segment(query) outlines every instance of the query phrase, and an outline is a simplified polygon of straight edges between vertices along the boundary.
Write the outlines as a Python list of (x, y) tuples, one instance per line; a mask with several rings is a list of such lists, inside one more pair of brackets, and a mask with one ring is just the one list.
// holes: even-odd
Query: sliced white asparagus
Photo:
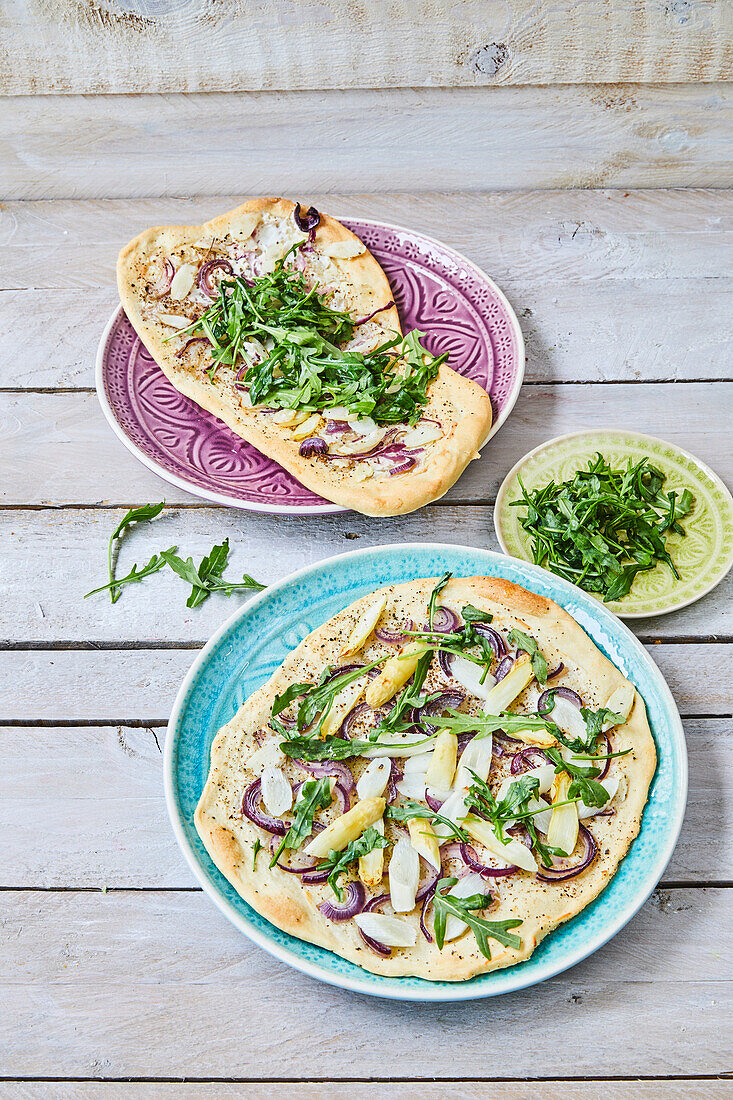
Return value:
[(545, 793), (550, 790), (554, 781), (555, 773), (555, 766), (552, 764), (544, 764), (517, 775), (510, 775), (504, 778), (496, 794), (496, 798), (497, 802), (502, 800), (507, 794), (511, 785), (526, 777), (538, 778), (539, 786), (537, 789), (540, 794)]
[(179, 301), (185, 299), (193, 286), (197, 271), (197, 266), (190, 264), (182, 264), (175, 273), (168, 292), (170, 299), (174, 301)]
[(434, 789), (447, 790), (451, 788), (455, 775), (457, 759), (457, 736), (450, 730), (444, 729), (439, 732), (436, 739), (434, 751), (431, 756), (426, 773), (426, 785)]
[(367, 605), (361, 613), (354, 627), (346, 644), (340, 653), (342, 657), (353, 655), (363, 649), (373, 632), (386, 606), (388, 596), (384, 595)]
[(429, 821), (415, 818), (408, 821), (408, 829), (411, 843), (418, 854), (423, 856), (437, 870), (441, 870), (441, 863), (440, 850), (437, 837)]
[(291, 440), (298, 442), (310, 437), (315, 433), (322, 423), (319, 413), (315, 413), (292, 430), (290, 436)]
[[(489, 885), (477, 872), (472, 872), (460, 879), (449, 889), (448, 894), (460, 898), (466, 898), (477, 894), (484, 895), (489, 892)], [(466, 932), (468, 925), (460, 918), (452, 914), (447, 914), (444, 942), (453, 941)], [(480, 915), (480, 911), (476, 910), (476, 915)]]
[(587, 727), (578, 707), (562, 696), (556, 695), (553, 708), (546, 717), (558, 726), (563, 733), (572, 738), (578, 738), (584, 743), (588, 735)]
[(463, 685), (473, 695), (487, 702), (491, 691), (496, 683), (495, 677), (488, 672), (481, 683), (484, 668), (463, 657), (454, 655), (451, 659), (451, 675)]
[(402, 779), (395, 784), (396, 790), (403, 798), (424, 801), (426, 788), (425, 775), (419, 772), (412, 772), (404, 775)]
[(364, 676), (346, 685), (336, 696), (323, 722), (322, 733), (324, 737), (331, 736), (337, 733), (345, 719), (361, 698), (368, 683), (367, 677)]
[[(635, 694), (635, 688), (630, 682), (626, 681), (618, 688), (614, 690), (604, 706), (609, 710), (622, 715), (627, 721), (634, 706)], [(603, 724), (603, 732), (606, 732), (616, 725), (612, 720)]]
[[(433, 751), (427, 751), (423, 753), (406, 759), (403, 770), (405, 775), (419, 772), (424, 775), (426, 774), (433, 756)], [(432, 749), (433, 741), (429, 749)]]
[(552, 800), (553, 806), (552, 815), (547, 832), (547, 842), (549, 846), (557, 848), (568, 856), (572, 854), (578, 839), (578, 810), (576, 802), (570, 802), (565, 805), (554, 805), (568, 800), (568, 790), (572, 779), (565, 771), (556, 776), (553, 785), (553, 795)]
[(599, 807), (586, 805), (584, 802), (579, 802), (577, 806), (578, 816), (580, 820), (584, 820), (603, 812), (617, 795), (620, 787), (620, 777), (612, 776), (599, 781), (601, 786), (605, 789), (608, 795), (608, 800), (603, 806)]
[(304, 850), (306, 854), (322, 858), (326, 858), (331, 850), (340, 851), (352, 841), (357, 839), (368, 826), (373, 824), (383, 816), (386, 803), (383, 796), (360, 801), (350, 810), (339, 817), (314, 837)]
[(419, 883), (420, 873), (419, 855), (408, 839), (401, 837), (394, 846), (389, 865), (390, 898), (393, 910), (397, 913), (404, 913), (411, 912), (415, 906), (415, 897)]
[(180, 329), (188, 327), (192, 323), (191, 318), (181, 315), (165, 313), (159, 313), (157, 319), (166, 326), (176, 329)]
[(269, 814), (278, 817), (291, 808), (293, 799), (292, 789), (281, 768), (276, 766), (267, 766), (261, 775), (261, 792), (263, 802)]
[(279, 745), (276, 740), (269, 739), (252, 754), (248, 759), (246, 763), (247, 768), (260, 775), (263, 769), (268, 766), (279, 767), (284, 763), (286, 758)]
[(356, 784), (356, 789), (359, 800), (382, 795), (387, 785), (391, 769), (391, 761), (387, 758), (373, 760), (369, 763)]
[(415, 945), (417, 938), (417, 929), (408, 921), (403, 918), (372, 912), (361, 912), (354, 917), (354, 921), (364, 934), (388, 947), (409, 947)]
[(394, 734), (387, 731), (380, 735), (372, 748), (366, 750), (359, 755), (366, 758), (394, 757), (407, 758), (426, 753), (432, 751), (434, 743), (433, 737), (428, 738), (418, 735)]
[(283, 427), (294, 427), (303, 423), (308, 419), (310, 414), (298, 411), (294, 409), (280, 409), (272, 415), (272, 421)]
[(531, 681), (534, 675), (529, 656), (521, 654), (517, 659), (511, 671), (486, 694), (484, 710), (488, 714), (500, 714), (508, 708)]
[[(468, 744), (461, 755), (451, 793), (441, 807), (440, 815), (459, 825), (468, 812), (465, 796), (474, 781), (474, 773), (485, 782), (488, 778), (492, 757), (492, 735), (482, 736), (477, 735)], [(447, 826), (441, 822), (436, 822), (434, 828), (441, 843), (450, 838), (451, 834)]]
[(437, 424), (425, 423), (420, 423), (414, 428), (406, 432), (402, 438), (404, 445), (409, 448), (421, 446), (424, 446), (443, 437), (444, 433), (441, 427)]
[(389, 659), (378, 676), (370, 682), (366, 692), (366, 700), (370, 707), (376, 708), (389, 701), (414, 673), (420, 657), (425, 650), (424, 643), (417, 641), (404, 644), (398, 653)]
[(506, 865), (515, 865), (526, 871), (533, 872), (537, 871), (537, 863), (533, 854), (525, 845), (515, 838), (510, 838), (505, 845), (497, 837), (493, 827), (489, 822), (470, 815), (464, 820), (464, 827), (472, 837), (480, 843), (496, 858)]
[[(370, 852), (359, 858), (358, 865), (359, 876), (366, 886), (371, 889), (375, 888), (382, 882), (384, 867), (384, 848), (375, 848)], [(384, 818), (374, 822), (373, 827), (384, 837)]]

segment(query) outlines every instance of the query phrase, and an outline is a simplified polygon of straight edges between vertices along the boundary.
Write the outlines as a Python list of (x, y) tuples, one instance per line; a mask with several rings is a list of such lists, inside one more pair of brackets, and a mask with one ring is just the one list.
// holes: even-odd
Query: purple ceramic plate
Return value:
[[(121, 308), (112, 317), (102, 337), (97, 358), (97, 390), (102, 408), (115, 433), (133, 454), (166, 481), (207, 500), (248, 510), (273, 513), (320, 514), (344, 510), (304, 488), (296, 479), (178, 391), (171, 385), (141, 342)], [(491, 279), (466, 258), (436, 240), (410, 230), (371, 221), (342, 219), (365, 243), (383, 267), (390, 282), (404, 331), (417, 328), (426, 333), (425, 344), (432, 354), (450, 353), (450, 366), (482, 385), (490, 394), (494, 415), (490, 438), (506, 420), (518, 396), (524, 372), (524, 342), (514, 310)]]

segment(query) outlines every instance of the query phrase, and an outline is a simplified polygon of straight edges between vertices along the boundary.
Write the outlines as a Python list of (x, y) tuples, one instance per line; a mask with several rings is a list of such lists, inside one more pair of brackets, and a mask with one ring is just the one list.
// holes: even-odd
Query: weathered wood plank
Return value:
[[(200, 893), (17, 893), (4, 896), (4, 928), (8, 959), (0, 977), (0, 992), (12, 1030), (5, 1040), (3, 1063), (6, 1074), (22, 1076), (52, 1072), (57, 1076), (214, 1076), (291, 1078), (344, 1076), (344, 1050), (349, 1050), (349, 1077), (421, 1079), (455, 1075), (456, 1038), (460, 1037), (460, 1068), (467, 1078), (549, 1076), (567, 1073), (570, 1049), (574, 1076), (718, 1073), (728, 1068), (726, 1022), (732, 1009), (729, 975), (732, 892), (710, 889), (656, 893), (634, 920), (609, 944), (570, 972), (531, 990), (498, 998), (491, 1003), (491, 1042), (486, 1042), (486, 1003), (420, 1006), (420, 1041), (415, 1043), (415, 1010), (413, 1004), (357, 997), (299, 975), (248, 943)], [(528, 1006), (542, 1023), (528, 1044), (526, 1025)], [(374, 1057), (374, 1029), (390, 1037)], [(638, 1017), (645, 1021), (629, 1043), (628, 1021)], [(83, 1026), (79, 1026), (79, 1004), (84, 1006)]]
[(567, 0), (549, 6), (530, 0), (480, 6), (464, 0), (447, 8), (436, 0), (373, 1), (368, 9), (344, 7), (335, 0), (325, 0), (315, 9), (307, 4), (233, 3), (224, 11), (212, 10), (200, 0), (183, 5), (163, 0), (118, 9), (114, 6), (87, 7), (72, 0), (53, 0), (40, 7), (13, 0), (3, 8), (0, 30), (5, 46), (0, 93), (188, 91), (261, 89), (456, 86), (508, 84), (567, 84), (604, 81), (691, 82), (730, 79), (733, 32), (727, 5), (716, 0), (696, 0), (682, 7), (657, 5), (651, 0), (608, 4), (594, 0), (579, 5)]
[[(528, 451), (553, 436), (583, 428), (631, 425), (684, 447), (717, 471), (722, 478), (733, 485), (733, 454), (727, 445), (729, 425), (733, 416), (733, 382), (711, 385), (690, 382), (679, 397), (669, 383), (617, 384), (610, 391), (598, 384), (524, 387), (507, 424), (487, 445), (444, 499), (448, 502), (491, 503), (506, 472)], [(191, 496), (179, 488), (166, 486), (123, 447), (106, 422), (94, 393), (0, 393), (0, 467), (5, 471), (0, 500), (5, 505), (114, 504), (164, 495), (172, 502), (192, 502)]]
[[(197, 609), (186, 609), (187, 588), (169, 569), (141, 584), (129, 587), (114, 607), (103, 593), (84, 601), (84, 592), (105, 582), (107, 540), (124, 511), (65, 508), (44, 510), (0, 509), (0, 530), (4, 552), (0, 565), (0, 643), (72, 643), (201, 644), (239, 604), (241, 597), (215, 594)], [(245, 571), (267, 585), (306, 565), (364, 546), (429, 540), (498, 550), (490, 507), (440, 505), (424, 509), (409, 516), (376, 521), (353, 513), (316, 517), (278, 517), (207, 507), (168, 510), (153, 524), (134, 531), (125, 539), (120, 554), (120, 576), (164, 547), (177, 544), (181, 552), (198, 560), (217, 542), (230, 538), (231, 554), (228, 575), (241, 576)], [(733, 577), (731, 573), (714, 592), (678, 613), (635, 623), (636, 632), (648, 640), (698, 637), (706, 641), (733, 636)], [(151, 476), (146, 490), (137, 492), (131, 503), (169, 498), (169, 487)], [(124, 468), (121, 460), (112, 475), (114, 481)]]
[[(346, 1087), (352, 1100), (369, 1100), (377, 1095), (392, 1100), (414, 1100), (414, 1083), (381, 1082), (377, 1085), (342, 1080), (336, 1083), (292, 1080), (289, 1084), (268, 1083), (175, 1082), (117, 1083), (106, 1080), (102, 1082), (53, 1082), (54, 1100), (186, 1100), (235, 1100), (241, 1096), (252, 1100), (291, 1100), (295, 1092), (300, 1100), (341, 1100)], [(505, 1083), (500, 1081), (477, 1082), (461, 1081), (421, 1082), (420, 1095), (425, 1100), (485, 1100), (489, 1086), (493, 1100), (556, 1100), (561, 1095), (568, 1100), (723, 1100), (733, 1095), (733, 1082), (721, 1080), (686, 1080), (621, 1082), (612, 1080), (575, 1082), (564, 1080)], [(47, 1082), (16, 1081), (0, 1082), (0, 1099), (5, 1100), (35, 1100), (49, 1095)]]
[(369, 90), (216, 95), (46, 97), (37, 95), (14, 98), (0, 118), (0, 197), (7, 199), (79, 198), (176, 195), (216, 195), (237, 188), (250, 193), (325, 191), (421, 192), (430, 189), (471, 191), (561, 187), (653, 187), (730, 186), (733, 172), (730, 137), (733, 101), (727, 84), (700, 86), (618, 85), (534, 88)]
[[(168, 821), (162, 793), (162, 765), (163, 729), (120, 727), (0, 727), (0, 757), (4, 762), (0, 778), (0, 886), (19, 888), (192, 887), (196, 882), (180, 854)], [(690, 761), (690, 792), (682, 834), (663, 881), (695, 883), (733, 881), (730, 829), (733, 811), (732, 735), (729, 721), (722, 719), (689, 719), (685, 723)]]
[[(0, 650), (0, 722), (131, 722), (157, 725), (167, 722), (171, 705), (179, 686), (195, 657), (195, 650), (108, 649), (104, 650), (33, 650)], [(658, 644), (647, 647), (671, 687), (682, 716), (714, 716), (729, 714), (731, 704), (730, 685), (733, 681), (733, 643), (713, 644), (691, 646)]]

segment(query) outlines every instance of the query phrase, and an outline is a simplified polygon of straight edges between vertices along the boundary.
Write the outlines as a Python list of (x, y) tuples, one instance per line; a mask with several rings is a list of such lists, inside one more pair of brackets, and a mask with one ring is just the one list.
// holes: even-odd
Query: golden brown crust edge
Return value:
[[(164, 343), (159, 328), (146, 322), (142, 316), (137, 269), (148, 251), (162, 245), (169, 248), (200, 238), (204, 234), (225, 232), (240, 215), (268, 212), (284, 216), (292, 214), (294, 203), (280, 198), (251, 199), (232, 210), (198, 226), (157, 226), (144, 231), (121, 250), (116, 268), (121, 303), (134, 329), (174, 387), (223, 421), (230, 429), (280, 464), (307, 488), (337, 504), (375, 517), (408, 513), (444, 495), (479, 452), (492, 424), (491, 402), (484, 389), (444, 365), (430, 388), (426, 414), (451, 425), (447, 435), (432, 446), (426, 464), (398, 477), (380, 476), (362, 482), (343, 469), (342, 464), (301, 457), (298, 448), (267, 416), (245, 407), (236, 407), (212, 385), (180, 366), (172, 350)], [(369, 296), (361, 306), (366, 312), (393, 296), (387, 279), (377, 261), (368, 250), (353, 259), (337, 261), (354, 283), (369, 288)], [(322, 244), (359, 239), (336, 219), (323, 213), (316, 237)], [(401, 331), (397, 312), (394, 306), (379, 319), (385, 330)]]
[[(373, 973), (390, 976), (413, 975), (433, 980), (462, 981), (488, 971), (507, 967), (528, 958), (544, 936), (587, 906), (609, 882), (640, 828), (642, 812), (656, 764), (656, 753), (642, 698), (637, 693), (634, 707), (618, 744), (634, 748), (635, 767), (624, 773), (628, 786), (621, 823), (610, 860), (592, 866), (570, 896), (551, 886), (545, 913), (524, 921), (520, 950), (493, 946), (491, 962), (475, 951), (465, 951), (472, 938), (469, 933), (442, 954), (420, 939), (416, 947), (383, 960), (365, 948), (355, 927), (333, 924), (322, 917), (291, 875), (267, 869), (252, 875), (250, 857), (242, 848), (230, 822), (224, 823), (216, 803), (218, 769), (226, 759), (228, 737), (242, 723), (256, 727), (267, 718), (274, 695), (292, 680), (299, 663), (331, 642), (335, 647), (345, 640), (362, 606), (374, 596), (370, 593), (312, 632), (286, 659), (270, 680), (246, 702), (236, 718), (217, 735), (212, 750), (211, 772), (195, 815), (196, 828), (214, 863), (249, 904), (281, 930), (335, 952)], [(551, 601), (502, 579), (476, 577), (452, 580), (440, 597), (448, 605), (469, 601), (487, 609), (511, 605), (516, 622), (530, 629), (541, 645), (548, 635), (554, 636), (556, 652), (585, 669), (606, 699), (626, 679), (599, 650), (570, 615)], [(422, 598), (427, 597), (435, 578), (389, 587), (391, 593), (414, 590)]]

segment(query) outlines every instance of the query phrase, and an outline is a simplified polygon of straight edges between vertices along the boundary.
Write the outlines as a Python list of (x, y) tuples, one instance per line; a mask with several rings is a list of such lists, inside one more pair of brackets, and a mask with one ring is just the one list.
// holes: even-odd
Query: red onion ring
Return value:
[[(602, 733), (596, 743), (596, 750), (599, 756), (608, 756), (612, 750), (610, 739), (607, 733)], [(611, 763), (610, 759), (606, 759), (603, 763), (602, 770), (596, 778), (597, 782), (603, 780), (608, 773)], [(604, 748), (600, 750), (600, 744), (601, 738), (604, 744)]]
[[(391, 957), (391, 948), (367, 935), (359, 928), (359, 934), (366, 945), (377, 954), (383, 957)], [(386, 902), (390, 900), (390, 895), (386, 893), (373, 898), (363, 906), (362, 912), (369, 912), (373, 911)]]
[(304, 214), (300, 203), (296, 203), (293, 212), (293, 218), (297, 227), (302, 231), (310, 234), (320, 223), (321, 216), (318, 210), (312, 204)]
[(328, 445), (324, 438), (318, 437), (314, 437), (303, 440), (300, 444), (299, 449), (299, 455), (302, 457), (311, 457), (322, 456), (328, 453)]
[(433, 899), (437, 883), (437, 879), (431, 889), (425, 896), (422, 903), (420, 918), (420, 928), (428, 943), (433, 943), (433, 937), (428, 930), (426, 923), (426, 917), (429, 906)]
[(583, 700), (578, 693), (567, 687), (562, 686), (545, 689), (540, 696), (537, 703), (537, 711), (543, 711), (551, 692), (554, 698), (555, 695), (563, 698), (570, 702), (579, 709), (584, 706)]
[(170, 260), (166, 259), (164, 262), (163, 272), (156, 286), (152, 290), (152, 298), (159, 299), (165, 296), (170, 288), (175, 272), (175, 268)]
[(511, 669), (514, 663), (514, 659), (512, 656), (506, 655), (499, 663), (494, 673), (495, 679), (497, 683), (507, 675)]
[(349, 423), (345, 421), (327, 419), (325, 430), (327, 434), (342, 434), (351, 430)]
[(453, 654), (440, 649), (437, 654), (439, 667), (445, 676), (452, 678), (452, 662)]
[(203, 262), (198, 272), (197, 281), (199, 288), (207, 297), (212, 298), (216, 294), (217, 288), (211, 283), (211, 275), (218, 269), (224, 271), (226, 274), (233, 275), (233, 269), (231, 264), (225, 259), (221, 258), (217, 258)]
[(403, 776), (403, 770), (397, 764), (395, 759), (391, 759), (390, 773), (387, 786), (387, 802), (392, 803), (397, 797), (399, 793), (396, 788), (396, 784), (402, 780)]
[(446, 691), (441, 693), (435, 698), (416, 711), (414, 720), (422, 725), (431, 732), (437, 729), (439, 724), (432, 724), (425, 722), (425, 718), (439, 717), (449, 709), (458, 709), (465, 701), (465, 696), (462, 692), (454, 691)]
[(365, 888), (359, 880), (349, 882), (343, 889), (346, 896), (343, 902), (328, 900), (318, 904), (317, 908), (327, 919), (337, 922), (349, 920), (363, 910), (366, 896)]
[(261, 778), (257, 778), (244, 792), (242, 803), (242, 813), (254, 824), (268, 832), (281, 836), (285, 836), (289, 830), (290, 826), (281, 820), (270, 816), (260, 810), (258, 806), (261, 796)]
[(547, 678), (548, 680), (553, 678), (560, 674), (564, 669), (565, 667), (563, 662), (561, 662), (552, 670), (547, 673)]
[[(432, 631), (436, 633), (454, 633), (460, 628), (461, 624), (460, 617), (452, 610), (443, 606), (438, 606), (434, 612)], [(428, 623), (424, 628), (426, 631), (431, 629)]]
[[(469, 869), (465, 862), (461, 853), (461, 842), (453, 840), (441, 846), (441, 857), (443, 869), (446, 876), (461, 878), (469, 873)], [(452, 862), (459, 866), (449, 869), (446, 865)]]
[(504, 868), (496, 868), (490, 867), (481, 863), (475, 850), (472, 846), (462, 841), (459, 846), (460, 847), (461, 855), (468, 868), (486, 878), (493, 877), (503, 877), (515, 873), (518, 869), (516, 865), (511, 865)]
[(426, 790), (425, 796), (425, 800), (430, 809), (436, 812), (438, 812), (443, 805), (443, 801), (436, 798), (432, 795)]
[(540, 764), (551, 764), (552, 762), (544, 751), (538, 747), (533, 746), (529, 746), (515, 753), (512, 759), (510, 767), (511, 774), (516, 775), (530, 768), (538, 766), (533, 759), (540, 758)]
[[(401, 644), (408, 640), (409, 635), (404, 633), (394, 632), (382, 629), (375, 629), (374, 634), (375, 637), (387, 644)], [(415, 630), (415, 625), (412, 620), (407, 620), (404, 627), (405, 630)]]
[(500, 758), (511, 755), (515, 752), (516, 742), (505, 735), (501, 730), (496, 730), (492, 736), (492, 754)]
[(391, 308), (396, 304), (391, 299), (386, 305), (361, 318), (357, 319), (353, 322), (355, 327), (360, 326), (379, 314)]
[(500, 634), (493, 628), (486, 623), (475, 622), (473, 624), (475, 631), (485, 637), (489, 642), (494, 652), (495, 656), (498, 662), (506, 655), (507, 651), (506, 645)]
[(418, 889), (415, 896), (416, 903), (422, 901), (426, 896), (434, 891), (436, 885), (442, 874), (442, 869), (437, 869), (420, 855), (421, 869), (421, 880), (423, 877), (423, 869), (427, 869), (425, 876), (425, 880), (422, 885), (418, 884)]
[(390, 468), (388, 472), (390, 476), (395, 476), (400, 475), (409, 471), (416, 465), (416, 458), (409, 457), (404, 461)]
[(175, 358), (181, 358), (190, 346), (195, 343), (202, 342), (208, 345), (209, 341), (206, 337), (192, 337), (187, 341), (179, 351), (175, 353)]
[(548, 883), (560, 882), (574, 877), (587, 868), (594, 859), (597, 853), (597, 846), (594, 838), (587, 828), (581, 823), (579, 827), (579, 834), (584, 846), (584, 850), (579, 863), (572, 866), (562, 865), (563, 861), (559, 860), (551, 869), (541, 865), (536, 877), (540, 881)]
[(335, 777), (349, 794), (354, 790), (355, 786), (353, 775), (348, 767), (344, 763), (327, 761), (319, 762), (307, 762), (298, 758), (293, 758), (293, 763), (310, 774), (318, 778), (329, 776)]

